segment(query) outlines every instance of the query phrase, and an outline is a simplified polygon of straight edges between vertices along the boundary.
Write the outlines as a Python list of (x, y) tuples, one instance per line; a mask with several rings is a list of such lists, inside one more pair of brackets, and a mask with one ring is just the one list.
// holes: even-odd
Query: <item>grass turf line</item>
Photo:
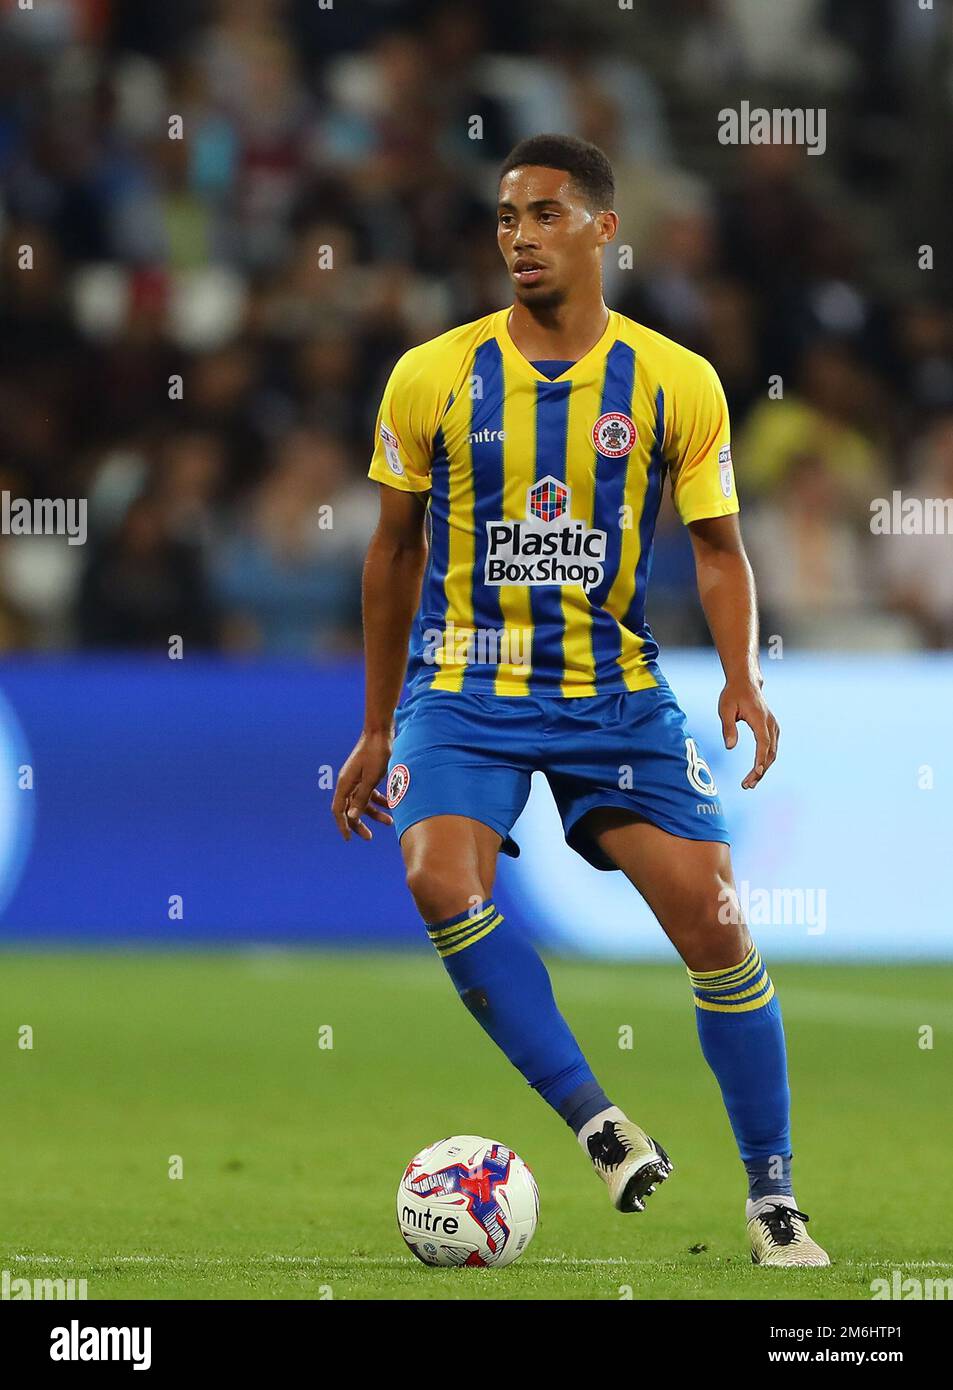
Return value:
[[(667, 1146), (677, 1170), (641, 1215), (619, 1217), (568, 1131), (530, 1091), (461, 1007), (440, 965), (428, 954), (288, 952), (83, 954), (5, 952), (0, 955), (0, 1015), (12, 1031), (27, 1023), (35, 1030), (33, 1050), (19, 1050), (9, 1033), (0, 1068), (8, 1142), (0, 1148), (0, 1265), (15, 1278), (85, 1277), (95, 1298), (620, 1299), (870, 1298), (870, 1283), (897, 1268), (924, 1277), (953, 1277), (951, 1218), (928, 1196), (940, 1189), (953, 1134), (949, 1105), (953, 967), (943, 966), (772, 966), (787, 1026), (793, 1091), (796, 1194), (836, 1263), (830, 1271), (762, 1271), (749, 1266), (743, 1223), (744, 1180), (715, 1084), (698, 1050), (689, 988), (681, 966), (550, 962), (559, 1001), (608, 1093)], [(481, 1133), (510, 1144), (532, 1164), (541, 1192), (541, 1224), (529, 1252), (513, 1267), (499, 1271), (425, 1269), (405, 1250), (394, 1221), (395, 1188), (405, 1162), (425, 1144), (456, 1131)], [(183, 1180), (167, 1177), (171, 1155), (183, 1158)], [(933, 1050), (918, 1046), (923, 1024), (934, 1028)], [(333, 1047), (319, 1047), (320, 1026), (333, 1028)], [(618, 1047), (624, 1025), (634, 1030), (632, 1050)]]

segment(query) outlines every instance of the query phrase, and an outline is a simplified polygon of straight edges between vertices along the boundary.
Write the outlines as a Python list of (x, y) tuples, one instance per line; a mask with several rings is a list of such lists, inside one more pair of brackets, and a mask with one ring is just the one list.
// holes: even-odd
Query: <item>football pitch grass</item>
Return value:
[[(830, 1270), (756, 1270), (749, 1264), (743, 1221), (744, 1182), (716, 1086), (698, 1050), (689, 986), (681, 966), (550, 962), (558, 999), (608, 1093), (667, 1147), (677, 1169), (640, 1215), (618, 1216), (568, 1130), (529, 1089), (467, 1015), (435, 956), (368, 952), (34, 953), (0, 952), (0, 1010), (5, 1038), (0, 1074), (4, 1136), (0, 1154), (0, 1267), (16, 1279), (86, 1278), (89, 1299), (493, 1299), (869, 1299), (874, 1278), (953, 1278), (948, 1160), (953, 1141), (950, 1100), (953, 966), (807, 966), (769, 963), (784, 1008), (793, 1087), (796, 1195), (835, 1262)], [(513, 1146), (533, 1168), (541, 1193), (540, 1227), (525, 1257), (503, 1271), (426, 1269), (406, 1250), (395, 1225), (395, 1190), (404, 1165), (425, 1144), (454, 1133), (478, 1133)], [(18, 1046), (21, 1026), (33, 1028), (33, 1049)], [(922, 1027), (933, 1029), (933, 1048), (921, 1047)], [(168, 1176), (178, 1155), (182, 1179)]]

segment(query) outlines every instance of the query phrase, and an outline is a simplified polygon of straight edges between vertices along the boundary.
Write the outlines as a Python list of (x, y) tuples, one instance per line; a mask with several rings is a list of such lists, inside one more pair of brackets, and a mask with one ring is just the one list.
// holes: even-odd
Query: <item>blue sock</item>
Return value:
[(482, 1027), (537, 1092), (568, 1122), (576, 1134), (591, 1118), (612, 1104), (596, 1081), (578, 1045), (557, 1008), (546, 968), (532, 945), (500, 915), (489, 900), (477, 908), (426, 928), (463, 1002)]
[(703, 1053), (717, 1080), (749, 1182), (749, 1197), (753, 1200), (770, 1195), (792, 1195), (791, 1176), (790, 1097), (787, 1075), (785, 1044), (780, 1005), (757, 948), (753, 947), (738, 966), (711, 972), (688, 972), (695, 998), (697, 1030)]

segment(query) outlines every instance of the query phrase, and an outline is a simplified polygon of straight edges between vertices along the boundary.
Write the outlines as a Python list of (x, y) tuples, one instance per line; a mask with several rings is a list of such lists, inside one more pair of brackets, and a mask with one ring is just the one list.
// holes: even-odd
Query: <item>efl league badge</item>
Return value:
[(637, 430), (631, 418), (623, 413), (609, 412), (599, 417), (592, 429), (592, 442), (598, 453), (609, 458), (620, 458), (629, 454), (637, 441)]
[(719, 464), (721, 487), (725, 498), (731, 498), (733, 488), (733, 479), (731, 449), (729, 444), (719, 450)]
[(382, 423), (380, 427), (380, 435), (384, 448), (385, 457), (389, 468), (396, 476), (405, 476), (405, 470), (401, 459), (399, 441), (396, 435)]
[(410, 773), (406, 765), (399, 763), (394, 766), (390, 773), (387, 784), (387, 806), (392, 809), (397, 806), (405, 794), (410, 784)]

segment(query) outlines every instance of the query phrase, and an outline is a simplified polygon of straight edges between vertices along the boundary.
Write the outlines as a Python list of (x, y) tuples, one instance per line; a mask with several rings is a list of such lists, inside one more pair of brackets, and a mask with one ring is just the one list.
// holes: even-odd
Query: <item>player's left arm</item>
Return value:
[(727, 749), (738, 745), (737, 722), (748, 723), (756, 742), (755, 762), (741, 784), (746, 789), (754, 788), (777, 757), (779, 726), (761, 694), (763, 682), (759, 660), (757, 605), (753, 575), (744, 550), (737, 514), (739, 509), (731, 455), (729, 412), (721, 384), (710, 362), (688, 353), (675, 364), (664, 442), (670, 469), (675, 507), (689, 530), (694, 551), (699, 595), (727, 679), (718, 704)]
[(763, 677), (760, 669), (757, 606), (754, 578), (744, 548), (737, 514), (693, 520), (688, 526), (694, 553), (699, 595), (726, 678), (718, 706), (726, 748), (733, 749), (738, 741), (737, 722), (742, 721), (750, 726), (756, 742), (754, 765), (741, 783), (745, 789), (754, 788), (777, 757), (779, 724), (762, 696)]

